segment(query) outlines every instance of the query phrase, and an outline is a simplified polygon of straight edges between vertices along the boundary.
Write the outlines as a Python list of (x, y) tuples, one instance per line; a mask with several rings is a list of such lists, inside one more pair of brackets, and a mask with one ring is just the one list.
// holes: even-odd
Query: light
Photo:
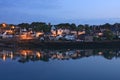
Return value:
[(4, 23), (3, 22), (2, 27), (5, 27), (8, 26)]
[(11, 59), (13, 59), (13, 53), (11, 53), (10, 56)]
[(61, 29), (60, 29), (57, 31), (57, 35), (62, 35), (63, 34), (63, 30)]
[(104, 53), (102, 52), (98, 52), (99, 55), (102, 55)]
[(37, 32), (36, 35), (36, 37), (38, 37), (44, 34), (43, 32)]
[(33, 53), (33, 51), (29, 50), (20, 50), (20, 53), (24, 56), (25, 56), (29, 55)]
[(5, 62), (6, 59), (6, 55), (4, 53), (2, 58)]
[(12, 29), (16, 28), (14, 27), (16, 26), (11, 26)]
[(27, 53), (25, 52), (23, 53), (22, 54), (22, 55), (27, 56)]
[(23, 56), (27, 56), (27, 52), (25, 50), (21, 50), (20, 52)]
[(20, 37), (18, 37), (22, 40), (28, 40), (33, 39), (33, 37), (29, 35), (25, 34), (24, 35), (20, 35)]
[(52, 32), (52, 36), (56, 36), (56, 34), (57, 36), (56, 31), (50, 31)]
[(81, 31), (83, 32), (78, 32), (78, 36), (79, 35), (85, 34), (85, 31)]
[(39, 59), (41, 56), (42, 55), (38, 52), (37, 51), (36, 55)]
[(104, 34), (102, 33), (98, 33), (99, 36), (102, 36)]
[(12, 30), (6, 30), (6, 32), (10, 33), (14, 33), (13, 32)]

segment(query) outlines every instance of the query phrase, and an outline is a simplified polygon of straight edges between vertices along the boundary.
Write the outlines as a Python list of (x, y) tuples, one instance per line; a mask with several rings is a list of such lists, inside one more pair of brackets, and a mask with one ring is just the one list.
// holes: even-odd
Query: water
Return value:
[(63, 49), (59, 50), (39, 49), (0, 49), (0, 80), (120, 80), (120, 50), (119, 48), (117, 49)]

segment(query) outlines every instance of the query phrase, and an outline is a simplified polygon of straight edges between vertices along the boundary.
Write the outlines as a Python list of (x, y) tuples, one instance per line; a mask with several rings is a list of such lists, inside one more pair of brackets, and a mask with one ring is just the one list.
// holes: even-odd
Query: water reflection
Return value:
[(105, 59), (109, 59), (110, 60), (114, 58), (119, 58), (120, 56), (120, 49), (69, 49), (57, 50), (41, 49), (31, 50), (33, 49), (16, 49), (12, 50), (8, 49), (1, 49), (0, 52), (0, 59), (3, 61), (10, 60), (8, 59), (15, 61), (19, 61), (17, 62), (23, 63), (31, 61), (39, 61), (39, 60), (47, 62), (47, 61), (56, 60), (64, 60), (75, 59), (79, 59), (92, 56), (101, 56), (105, 58)]

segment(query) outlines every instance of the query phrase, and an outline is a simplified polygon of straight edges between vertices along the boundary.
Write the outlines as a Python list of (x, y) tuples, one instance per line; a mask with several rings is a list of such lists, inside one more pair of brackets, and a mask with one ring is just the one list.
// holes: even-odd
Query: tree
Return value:
[(105, 28), (105, 29), (109, 29), (110, 31), (111, 24), (107, 23), (101, 26)]
[(85, 26), (85, 30), (86, 34), (90, 34), (91, 30), (89, 25), (87, 24), (83, 25)]
[(33, 27), (33, 30), (37, 31), (50, 32), (51, 27), (45, 23), (43, 22), (32, 22), (34, 23), (30, 23), (32, 24), (30, 25), (32, 29)]
[(79, 31), (83, 31), (85, 28), (85, 26), (80, 24), (80, 26), (79, 24), (77, 28), (76, 26), (76, 30)]
[(107, 40), (113, 40), (114, 36), (113, 32), (109, 30), (105, 30), (107, 31), (103, 31), (105, 32), (103, 33)]
[(2, 26), (2, 24), (0, 24), (0, 29)]
[(71, 31), (72, 30), (75, 30), (76, 28), (76, 26), (73, 22), (70, 26)]
[(23, 28), (27, 29), (31, 26), (30, 25), (29, 23), (22, 23), (17, 25), (19, 26), (19, 27), (23, 29), (25, 29)]
[(70, 26), (72, 26), (68, 23), (62, 23), (60, 24), (57, 25), (58, 30), (59, 28), (66, 29), (70, 29)]

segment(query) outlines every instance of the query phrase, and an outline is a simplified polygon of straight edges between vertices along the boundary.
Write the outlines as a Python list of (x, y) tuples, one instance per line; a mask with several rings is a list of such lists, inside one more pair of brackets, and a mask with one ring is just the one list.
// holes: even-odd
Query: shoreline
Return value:
[(98, 41), (88, 42), (84, 42), (70, 41), (43, 41), (35, 40), (31, 40), (27, 41), (29, 40), (24, 40), (20, 41), (12, 39), (13, 40), (0, 40), (0, 47), (8, 47), (12, 48), (17, 47), (15, 48), (20, 47), (24, 47), (33, 48), (31, 47), (36, 48), (103, 48), (101, 47), (105, 48), (103, 47), (110, 48), (115, 48), (113, 47), (119, 48), (120, 46), (120, 40), (108, 41)]

